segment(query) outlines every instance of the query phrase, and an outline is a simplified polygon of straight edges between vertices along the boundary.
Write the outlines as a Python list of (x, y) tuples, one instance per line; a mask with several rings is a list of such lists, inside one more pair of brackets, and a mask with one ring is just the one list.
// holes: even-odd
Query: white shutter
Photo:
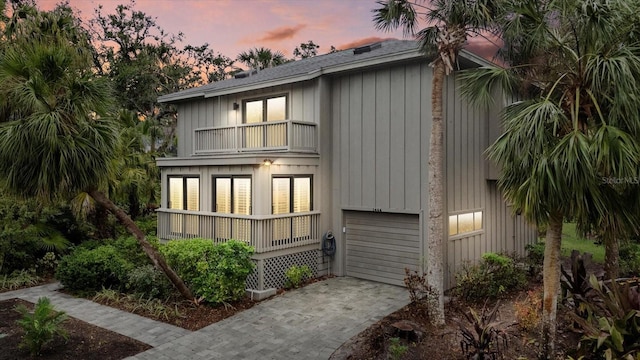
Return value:
[(294, 207), (293, 212), (306, 212), (311, 211), (311, 180), (308, 176), (303, 178), (294, 178), (294, 182), (293, 207)]
[(168, 207), (171, 209), (177, 209), (182, 210), (184, 205), (183, 190), (184, 192), (183, 185), (183, 178), (179, 177), (169, 177), (169, 202)]
[(290, 178), (273, 178), (272, 205), (272, 210), (273, 214), (283, 214), (290, 213)]
[(247, 215), (251, 215), (251, 179), (247, 178), (235, 178), (233, 183), (234, 187), (233, 192), (233, 213), (238, 214)]
[(215, 204), (216, 205), (214, 211), (221, 213), (231, 213), (231, 178), (215, 178), (215, 191), (216, 195)]
[(199, 178), (186, 178), (186, 186), (187, 206), (186, 210), (199, 211)]

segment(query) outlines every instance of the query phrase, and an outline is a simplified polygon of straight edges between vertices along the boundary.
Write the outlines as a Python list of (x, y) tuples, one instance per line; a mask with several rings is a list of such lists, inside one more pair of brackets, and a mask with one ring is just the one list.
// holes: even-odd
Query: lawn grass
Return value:
[(594, 244), (593, 240), (590, 240), (577, 236), (575, 223), (564, 223), (562, 234), (562, 255), (567, 257), (571, 255), (571, 251), (575, 249), (583, 253), (585, 252), (593, 254), (593, 261), (599, 263), (603, 263), (605, 250), (603, 245)]

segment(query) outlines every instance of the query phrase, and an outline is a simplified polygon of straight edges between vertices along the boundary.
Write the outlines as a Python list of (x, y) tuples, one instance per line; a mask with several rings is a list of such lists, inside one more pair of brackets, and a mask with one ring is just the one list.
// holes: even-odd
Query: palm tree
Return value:
[[(8, 190), (24, 196), (35, 196), (44, 201), (60, 198), (68, 198), (82, 191), (86, 192), (99, 204), (111, 212), (138, 240), (142, 248), (157, 268), (163, 271), (181, 293), (188, 299), (194, 299), (190, 291), (153, 246), (146, 240), (145, 236), (126, 213), (116, 206), (101, 190), (107, 188), (106, 181), (117, 144), (117, 128), (109, 116), (111, 93), (107, 82), (94, 76), (90, 66), (89, 43), (87, 39), (76, 39), (72, 42), (65, 36), (75, 34), (73, 21), (60, 21), (69, 14), (57, 12), (34, 12), (25, 19), (15, 21), (14, 25), (21, 28), (19, 33), (29, 33), (29, 37), (14, 36), (0, 58), (0, 114), (4, 114), (0, 120), (0, 173), (5, 179)], [(37, 25), (55, 24), (44, 30)]]
[[(434, 316), (434, 322), (439, 324), (444, 323), (444, 256), (443, 251), (444, 233), (443, 196), (443, 161), (444, 157), (443, 136), (443, 84), (446, 76), (454, 72), (458, 53), (464, 46), (469, 35), (476, 34), (481, 30), (487, 29), (495, 10), (494, 2), (490, 0), (435, 0), (430, 2), (403, 0), (386, 0), (377, 2), (381, 7), (374, 10), (374, 21), (376, 28), (383, 30), (402, 28), (406, 35), (417, 35), (422, 51), (430, 58), (433, 69), (431, 104), (432, 110), (432, 127), (430, 137), (429, 160), (429, 182), (428, 253), (427, 271), (428, 283), (439, 292), (439, 307)], [(420, 15), (423, 15), (429, 26), (416, 32)]]
[(253, 69), (259, 70), (280, 65), (288, 62), (283, 53), (279, 51), (273, 51), (270, 49), (262, 47), (258, 48), (253, 48), (241, 53), (237, 56), (237, 60), (242, 63)]
[(508, 106), (503, 113), (504, 133), (489, 149), (490, 158), (497, 162), (502, 170), (499, 184), (508, 200), (531, 222), (547, 226), (544, 261), (543, 358), (554, 358), (557, 301), (560, 290), (560, 255), (563, 220), (573, 219), (582, 233), (596, 228), (603, 237), (606, 249), (605, 262), (607, 277), (617, 277), (617, 255), (618, 239), (639, 230), (637, 180), (640, 173), (640, 53), (638, 17), (640, 5), (623, 0), (569, 0), (541, 2), (537, 0), (505, 1), (505, 13), (500, 17), (504, 46), (502, 57), (509, 68), (485, 68), (467, 71), (460, 76), (464, 94), (477, 101), (486, 102), (495, 88), (499, 87), (509, 96), (515, 95), (522, 99)]

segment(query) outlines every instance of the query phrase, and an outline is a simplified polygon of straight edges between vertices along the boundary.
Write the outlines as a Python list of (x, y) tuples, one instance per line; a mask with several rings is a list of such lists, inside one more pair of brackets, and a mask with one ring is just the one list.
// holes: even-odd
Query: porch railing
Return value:
[(308, 122), (293, 120), (285, 120), (217, 127), (194, 129), (194, 154), (202, 154), (257, 151), (278, 151), (309, 152), (313, 153), (317, 152), (317, 124)]
[(319, 212), (315, 211), (311, 212), (276, 215), (240, 215), (166, 209), (158, 209), (158, 237), (163, 240), (194, 238), (198, 237), (211, 239), (216, 243), (221, 243), (233, 239), (245, 242), (254, 247), (257, 253), (262, 253), (313, 244), (320, 243)]

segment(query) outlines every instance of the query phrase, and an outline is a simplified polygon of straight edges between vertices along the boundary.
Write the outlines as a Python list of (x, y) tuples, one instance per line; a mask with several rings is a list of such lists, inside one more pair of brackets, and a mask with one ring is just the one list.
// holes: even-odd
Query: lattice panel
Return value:
[(313, 274), (313, 278), (317, 276), (318, 258), (319, 250), (310, 250), (307, 251), (270, 258), (264, 260), (264, 279), (265, 289), (272, 288), (280, 288), (284, 287), (286, 280), (285, 272), (293, 265), (301, 266), (306, 264), (310, 268)]
[(257, 261), (254, 260), (254, 269), (251, 274), (247, 277), (246, 282), (246, 289), (258, 289), (258, 279), (259, 273), (258, 275)]

